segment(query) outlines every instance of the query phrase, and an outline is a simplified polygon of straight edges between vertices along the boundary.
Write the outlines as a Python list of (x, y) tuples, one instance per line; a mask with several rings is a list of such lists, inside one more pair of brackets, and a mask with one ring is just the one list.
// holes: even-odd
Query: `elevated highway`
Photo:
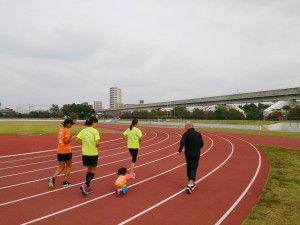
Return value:
[(126, 107), (111, 109), (105, 109), (96, 112), (101, 113), (106, 113), (120, 111), (125, 111), (142, 110), (140, 109), (146, 110), (150, 110), (154, 108), (171, 108), (175, 106), (187, 106), (185, 107), (194, 106), (205, 106), (221, 104), (237, 104), (252, 103), (267, 102), (295, 100), (300, 100), (300, 87), (294, 87), (296, 88), (291, 88), (272, 90), (256, 92), (244, 93), (220, 96), (199, 98), (171, 101), (154, 103), (134, 105), (135, 106)]

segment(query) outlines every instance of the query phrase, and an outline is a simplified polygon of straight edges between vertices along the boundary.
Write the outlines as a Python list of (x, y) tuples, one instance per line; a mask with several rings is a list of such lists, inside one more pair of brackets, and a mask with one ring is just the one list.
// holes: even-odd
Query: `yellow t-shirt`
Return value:
[(98, 130), (92, 127), (89, 127), (85, 128), (78, 133), (77, 138), (81, 139), (82, 141), (82, 155), (93, 156), (99, 155), (98, 154), (98, 149), (96, 145), (96, 141), (99, 140), (100, 140), (100, 136)]
[(136, 127), (132, 127), (132, 130), (129, 128), (123, 132), (123, 134), (126, 138), (127, 136), (127, 144), (128, 148), (137, 149), (140, 147), (139, 138), (142, 138), (142, 133), (140, 129)]

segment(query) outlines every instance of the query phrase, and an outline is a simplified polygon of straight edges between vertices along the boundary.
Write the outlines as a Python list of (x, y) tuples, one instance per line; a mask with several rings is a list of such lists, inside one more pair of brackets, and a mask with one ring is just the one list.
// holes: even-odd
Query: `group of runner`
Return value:
[[(85, 179), (85, 183), (80, 186), (83, 195), (87, 195), (93, 191), (90, 184), (95, 175), (98, 162), (98, 149), (100, 142), (100, 136), (99, 131), (95, 128), (98, 121), (97, 117), (91, 117), (85, 121), (86, 128), (83, 129), (75, 136), (72, 135), (70, 129), (75, 123), (72, 119), (68, 118), (64, 120), (62, 124), (62, 128), (58, 131), (58, 138), (57, 159), (59, 166), (55, 171), (53, 175), (48, 181), (48, 185), (52, 190), (55, 185), (55, 180), (59, 174), (61, 174), (65, 169), (65, 173), (62, 184), (63, 187), (67, 187), (71, 185), (68, 179), (70, 175), (72, 163), (72, 154), (71, 149), (70, 142), (76, 138), (76, 142), (82, 146), (82, 162), (85, 167), (87, 167), (87, 171)], [(129, 172), (130, 178), (135, 178), (134, 168), (137, 159), (138, 151), (140, 144), (142, 140), (142, 134), (141, 130), (137, 127), (138, 123), (138, 119), (134, 119), (131, 124), (129, 128), (124, 131), (123, 136), (126, 141), (127, 139), (127, 145), (132, 158)], [(122, 182), (122, 187), (126, 186), (126, 179), (125, 182)], [(124, 175), (128, 172), (126, 168), (126, 173), (122, 174), (118, 172), (119, 175)], [(119, 189), (120, 184), (115, 184)]]
[[(85, 121), (86, 128), (82, 129), (76, 136), (72, 136), (70, 129), (75, 123), (72, 119), (68, 118), (62, 123), (62, 127), (58, 133), (58, 141), (57, 156), (58, 166), (53, 175), (48, 181), (49, 188), (53, 189), (55, 185), (55, 180), (59, 174), (60, 174), (65, 170), (62, 186), (67, 187), (71, 185), (68, 179), (70, 175), (72, 163), (72, 155), (70, 143), (72, 140), (76, 139), (76, 143), (80, 144), (82, 148), (82, 162), (85, 167), (87, 167), (87, 171), (85, 181), (80, 187), (82, 193), (85, 197), (94, 190), (89, 186), (95, 175), (98, 162), (98, 149), (100, 142), (100, 135), (96, 127), (98, 120), (96, 117), (91, 117)], [(189, 120), (185, 125), (186, 132), (183, 135), (180, 141), (179, 152), (180, 155), (185, 146), (185, 154), (187, 166), (187, 170), (188, 184), (185, 191), (190, 194), (192, 193), (196, 186), (195, 179), (200, 157), (200, 150), (203, 146), (203, 141), (200, 132), (195, 131), (192, 124)], [(135, 174), (134, 170), (137, 159), (138, 153), (143, 136), (141, 131), (138, 127), (138, 119), (133, 119), (130, 127), (123, 132), (123, 137), (126, 141), (129, 152), (132, 158), (129, 171), (124, 166), (117, 171), (118, 177), (115, 183), (116, 187), (116, 194), (126, 193), (128, 189), (126, 182), (129, 179), (135, 179)]]

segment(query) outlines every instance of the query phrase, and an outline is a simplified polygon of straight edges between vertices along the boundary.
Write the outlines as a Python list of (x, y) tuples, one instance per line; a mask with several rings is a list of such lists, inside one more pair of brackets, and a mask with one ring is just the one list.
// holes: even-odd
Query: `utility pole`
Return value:
[(175, 105), (175, 100), (174, 103), (174, 120), (175, 118), (175, 110), (176, 106)]

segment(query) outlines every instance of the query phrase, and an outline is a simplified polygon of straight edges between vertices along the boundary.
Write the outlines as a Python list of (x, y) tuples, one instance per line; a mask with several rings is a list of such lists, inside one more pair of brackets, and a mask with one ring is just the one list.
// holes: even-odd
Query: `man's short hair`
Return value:
[(193, 127), (193, 123), (191, 121), (187, 121), (185, 124), (185, 126), (191, 127), (192, 128)]

